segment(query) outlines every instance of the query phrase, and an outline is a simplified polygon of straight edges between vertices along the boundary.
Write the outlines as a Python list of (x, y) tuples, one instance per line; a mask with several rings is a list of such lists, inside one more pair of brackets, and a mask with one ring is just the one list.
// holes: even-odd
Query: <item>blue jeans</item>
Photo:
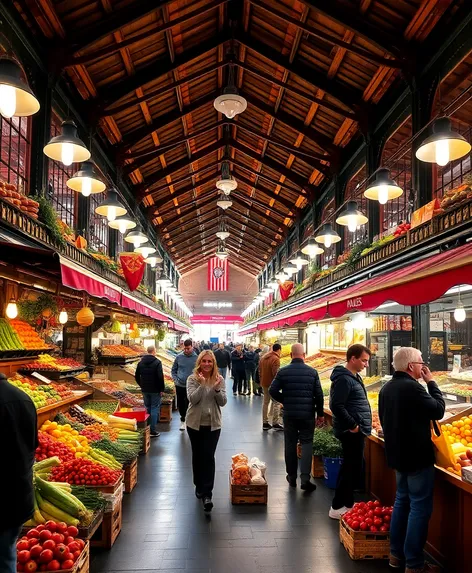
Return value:
[(223, 378), (225, 380), (226, 380), (227, 368), (228, 367), (220, 368), (218, 366), (218, 370), (220, 374)]
[(424, 555), (423, 551), (427, 538), (429, 520), (432, 512), (433, 504), (433, 494), (435, 471), (434, 466), (432, 465), (413, 473), (396, 472), (397, 489), (390, 529), (390, 546), (392, 555), (406, 561), (406, 566), (412, 569), (421, 568), (424, 564)]
[(161, 400), (161, 393), (143, 393), (144, 404), (148, 413), (150, 414), (151, 420), (151, 432), (157, 431), (156, 426), (159, 421), (160, 414)]
[(16, 573), (17, 567), (17, 560), (16, 543), (21, 531), (21, 527), (14, 527), (4, 531), (0, 531), (0, 571), (3, 573)]

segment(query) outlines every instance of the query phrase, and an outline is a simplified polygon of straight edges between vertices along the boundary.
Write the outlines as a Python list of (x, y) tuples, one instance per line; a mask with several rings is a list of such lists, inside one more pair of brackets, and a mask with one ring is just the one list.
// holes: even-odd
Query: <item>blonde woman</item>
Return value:
[(202, 499), (204, 511), (209, 513), (213, 507), (212, 496), (215, 473), (215, 453), (221, 430), (221, 409), (227, 402), (225, 383), (223, 377), (219, 374), (215, 356), (211, 350), (204, 350), (199, 354), (194, 371), (187, 379), (187, 391), (189, 406), (186, 416), (186, 425), (192, 448), (192, 463), (196, 497)]

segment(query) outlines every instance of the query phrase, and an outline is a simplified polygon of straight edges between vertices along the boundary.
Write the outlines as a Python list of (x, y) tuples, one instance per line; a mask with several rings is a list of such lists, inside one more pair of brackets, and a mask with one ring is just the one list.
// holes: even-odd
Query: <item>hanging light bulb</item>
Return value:
[(325, 245), (326, 248), (330, 248), (332, 244), (339, 242), (341, 238), (336, 231), (335, 232), (331, 225), (332, 224), (328, 223), (323, 225), (319, 233), (315, 238), (316, 241), (320, 243)]
[(66, 324), (68, 320), (68, 314), (65, 309), (66, 308), (63, 308), (60, 313), (59, 316), (59, 323), (62, 324)]
[(431, 163), (436, 163), (441, 166), (445, 166), (450, 161), (462, 158), (471, 151), (471, 145), (462, 135), (452, 130), (450, 118), (442, 117), (435, 120), (432, 130), (433, 134), (425, 139), (415, 153), (416, 157), (421, 161)]
[(137, 225), (136, 229), (127, 234), (124, 238), (125, 242), (132, 243), (135, 249), (141, 245), (141, 244), (145, 243), (149, 240), (146, 234), (143, 233), (141, 225)]
[(145, 263), (149, 264), (152, 267), (150, 268), (155, 268), (156, 264), (160, 263), (162, 262), (162, 258), (159, 256), (150, 256), (145, 259)]
[(106, 187), (105, 183), (99, 178), (99, 176), (95, 170), (93, 163), (89, 161), (84, 161), (80, 170), (73, 174), (71, 178), (67, 180), (66, 185), (75, 191), (81, 192), (84, 197), (87, 197), (91, 195), (105, 191)]
[(5, 313), (7, 317), (11, 319), (15, 319), (18, 315), (18, 309), (16, 301), (13, 297), (12, 297), (7, 305)]
[(68, 120), (62, 123), (61, 130), (61, 135), (53, 137), (43, 149), (45, 155), (54, 160), (63, 162), (66, 165), (79, 162), (81, 163), (90, 160), (91, 154), (77, 134), (77, 127), (74, 121)]
[(228, 238), (230, 234), (225, 224), (224, 218), (220, 221), (219, 230), (215, 233), (218, 238), (223, 241)]
[(311, 258), (314, 258), (317, 254), (321, 254), (325, 251), (323, 249), (319, 247), (314, 238), (310, 238), (308, 242), (301, 250), (301, 252), (307, 255)]
[(229, 161), (223, 161), (221, 169), (221, 176), (216, 183), (216, 187), (226, 195), (228, 195), (237, 188), (238, 184), (234, 177), (231, 176)]
[(307, 265), (309, 264), (309, 260), (299, 252), (297, 252), (295, 256), (291, 259), (289, 261), (296, 266), (299, 271), (302, 267)]
[(14, 116), (19, 117), (25, 117), (30, 116), (38, 112), (40, 108), (39, 102), (34, 95), (28, 84), (25, 80), (23, 70), (17, 61), (7, 56), (0, 57), (0, 114), (4, 117), (8, 119)]
[(400, 197), (403, 193), (403, 189), (397, 185), (397, 184), (394, 180), (390, 178), (390, 170), (383, 168), (379, 168), (375, 174), (375, 178), (367, 187), (364, 193), (365, 197), (371, 200), (376, 200), (381, 204), (385, 204), (390, 200)]
[(143, 258), (145, 259), (149, 257), (152, 254), (156, 252), (156, 248), (149, 242), (142, 244), (134, 249), (134, 252), (142, 254)]
[(291, 264), (289, 264), (283, 267), (284, 274), (285, 273), (290, 276), (297, 272), (297, 267)]
[(220, 260), (225, 260), (227, 257), (228, 259), (229, 254), (225, 247), (224, 243), (223, 242), (217, 250), (215, 254)]
[(118, 231), (123, 234), (128, 230), (136, 228), (136, 223), (127, 213), (126, 215), (122, 215), (116, 218), (108, 223), (109, 227)]
[(109, 222), (113, 221), (119, 216), (126, 215), (127, 211), (126, 207), (119, 201), (117, 191), (114, 189), (110, 189), (107, 194), (107, 198), (95, 208), (95, 213), (106, 217)]
[(358, 210), (358, 205), (356, 201), (348, 201), (344, 210), (340, 214), (336, 220), (336, 223), (343, 226), (347, 226), (350, 232), (355, 232), (358, 226), (362, 225), (367, 223), (368, 219), (362, 212)]
[(458, 291), (458, 302), (456, 307), (454, 311), (454, 318), (456, 322), (464, 322), (466, 318), (466, 312), (463, 305), (461, 298), (461, 289), (459, 284)]
[(217, 206), (224, 210), (226, 210), (232, 206), (232, 201), (223, 193), (221, 193), (219, 197), (217, 202)]

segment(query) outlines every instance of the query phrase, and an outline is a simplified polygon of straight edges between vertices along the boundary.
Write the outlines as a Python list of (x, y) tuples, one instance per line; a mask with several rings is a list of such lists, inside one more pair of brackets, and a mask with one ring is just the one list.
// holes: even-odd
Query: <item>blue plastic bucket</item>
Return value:
[(324, 472), (324, 476), (325, 484), (328, 488), (335, 489), (336, 487), (339, 472), (342, 462), (342, 458), (333, 458), (323, 457)]

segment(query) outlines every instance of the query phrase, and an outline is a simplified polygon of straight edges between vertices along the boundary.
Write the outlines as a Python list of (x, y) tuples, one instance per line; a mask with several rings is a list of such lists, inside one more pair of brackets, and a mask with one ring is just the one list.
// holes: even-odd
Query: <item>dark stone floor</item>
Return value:
[[(203, 514), (201, 502), (195, 498), (191, 470), (191, 452), (187, 434), (179, 431), (179, 418), (175, 411), (171, 424), (162, 425), (160, 437), (152, 440), (150, 453), (139, 460), (138, 484), (132, 494), (125, 495), (123, 506), (123, 529), (111, 551), (93, 552), (90, 573), (111, 572), (161, 572), (178, 573), (182, 570), (203, 573), (359, 573), (384, 572), (389, 570), (387, 562), (371, 561), (351, 561), (339, 541), (338, 523), (327, 517), (333, 492), (318, 482), (318, 490), (311, 494), (290, 488), (285, 480), (283, 453), (283, 432), (261, 432), (261, 397), (230, 397), (223, 413), (223, 428), (217, 452), (217, 470), (213, 501), (215, 506), (210, 519)], [(263, 459), (268, 465), (269, 502), (267, 506), (232, 506), (229, 500), (228, 474), (232, 455), (240, 452)]]

